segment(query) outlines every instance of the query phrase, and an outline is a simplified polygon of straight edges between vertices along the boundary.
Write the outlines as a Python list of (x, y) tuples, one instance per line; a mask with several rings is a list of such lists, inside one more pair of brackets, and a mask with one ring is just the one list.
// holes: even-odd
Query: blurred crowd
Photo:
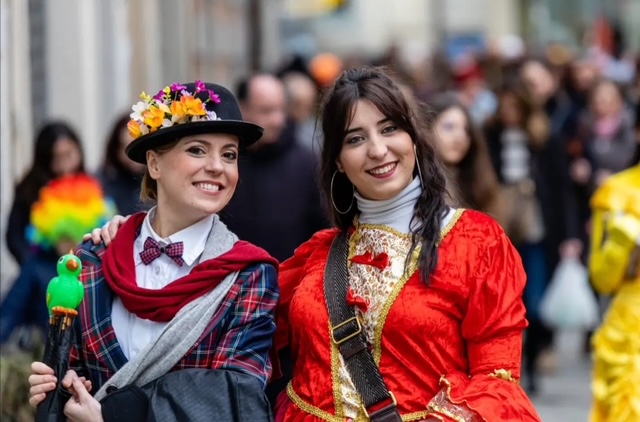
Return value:
[[(525, 300), (530, 324), (524, 346), (526, 386), (531, 394), (537, 392), (536, 373), (553, 366), (553, 331), (541, 322), (537, 310), (556, 265), (563, 259), (578, 257), (587, 262), (590, 214), (589, 201), (593, 191), (608, 177), (637, 163), (640, 138), (640, 56), (627, 54), (618, 38), (607, 46), (593, 45), (576, 54), (556, 43), (535, 54), (518, 37), (507, 37), (481, 53), (469, 53), (453, 59), (437, 52), (421, 63), (409, 65), (402, 60), (397, 47), (392, 47), (381, 57), (365, 58), (356, 54), (342, 58), (326, 52), (309, 59), (293, 57), (271, 72), (248, 75), (237, 83), (236, 92), (245, 119), (265, 128), (263, 139), (239, 160), (240, 185), (231, 203), (220, 217), (238, 236), (264, 248), (280, 262), (291, 256), (295, 248), (320, 229), (329, 225), (317, 184), (321, 131), (317, 123), (317, 112), (324, 88), (333, 82), (343, 69), (364, 64), (386, 66), (403, 85), (407, 96), (422, 106), (440, 156), (448, 171), (451, 205), (482, 210), (496, 218), (519, 250), (528, 278)], [(38, 129), (31, 168), (17, 185), (5, 236), (9, 250), (22, 269), (1, 307), (1, 342), (27, 349), (34, 348), (31, 331), (17, 328), (34, 325), (44, 329), (48, 320), (32, 311), (40, 303), (44, 311), (47, 282), (55, 275), (55, 262), (69, 242), (43, 250), (28, 237), (34, 204), (41, 200), (42, 189), (56, 179), (85, 173), (82, 141), (67, 122), (53, 121)], [(127, 130), (129, 111), (124, 111), (107, 135), (102, 167), (93, 175), (119, 214), (130, 215), (149, 206), (139, 201), (140, 179), (144, 168), (128, 159), (124, 151), (131, 139)], [(588, 354), (590, 333), (585, 333), (584, 351)]]

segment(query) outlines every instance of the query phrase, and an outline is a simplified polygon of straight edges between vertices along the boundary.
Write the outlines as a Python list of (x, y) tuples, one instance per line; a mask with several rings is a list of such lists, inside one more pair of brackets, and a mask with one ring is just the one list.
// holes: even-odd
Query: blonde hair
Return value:
[[(141, 187), (140, 198), (142, 202), (146, 204), (153, 203), (157, 202), (157, 181), (151, 177), (148, 167), (145, 167), (144, 174), (141, 183)], [(179, 138), (165, 145), (151, 149), (157, 153), (157, 154), (162, 155), (166, 153), (175, 147), (179, 141)]]

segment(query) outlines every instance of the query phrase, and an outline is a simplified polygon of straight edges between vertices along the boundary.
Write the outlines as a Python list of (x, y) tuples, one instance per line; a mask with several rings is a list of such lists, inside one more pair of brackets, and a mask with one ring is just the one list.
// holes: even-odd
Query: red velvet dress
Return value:
[[(350, 239), (349, 272), (350, 291), (347, 300), (358, 309), (367, 338), (386, 384), (397, 400), (399, 411), (405, 421), (417, 421), (430, 418), (443, 421), (540, 421), (539, 417), (519, 383), (523, 331), (527, 324), (521, 297), (526, 279), (519, 256), (497, 223), (480, 212), (459, 210), (441, 233), (438, 267), (428, 287), (420, 281), (416, 268), (417, 254), (412, 257), (409, 272), (403, 270), (411, 238), (388, 227), (356, 223)], [(323, 288), (325, 267), (331, 243), (337, 234), (336, 229), (320, 232), (296, 250), (295, 255), (280, 267), (281, 301), (279, 307), (278, 346), (290, 345), (295, 360), (292, 380), (276, 411), (277, 420), (288, 422), (309, 421), (366, 421), (359, 399), (336, 346), (330, 341), (330, 324)]]

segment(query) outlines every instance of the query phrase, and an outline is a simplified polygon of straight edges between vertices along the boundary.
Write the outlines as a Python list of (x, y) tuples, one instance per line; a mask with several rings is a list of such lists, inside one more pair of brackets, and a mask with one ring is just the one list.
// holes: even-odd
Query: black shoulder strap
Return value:
[(348, 284), (348, 235), (344, 230), (336, 238), (332, 244), (325, 272), (324, 285), (325, 293), (332, 330), (331, 335), (332, 341), (338, 348), (344, 360), (349, 373), (357, 391), (361, 397), (365, 413), (371, 422), (401, 422), (401, 417), (397, 409), (395, 397), (387, 388), (372, 355), (367, 347), (366, 340), (361, 324), (354, 309), (347, 304)]

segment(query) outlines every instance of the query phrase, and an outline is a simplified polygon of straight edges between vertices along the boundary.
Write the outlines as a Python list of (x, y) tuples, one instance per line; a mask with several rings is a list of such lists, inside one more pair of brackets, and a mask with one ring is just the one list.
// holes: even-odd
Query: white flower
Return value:
[(139, 126), (143, 135), (145, 135), (149, 133), (149, 129), (147, 125), (142, 123), (139, 123)]
[(139, 102), (132, 106), (133, 113), (130, 114), (130, 118), (133, 120), (140, 121), (144, 120), (142, 115), (147, 109), (147, 104), (141, 101), (139, 101)]
[(164, 119), (162, 125), (163, 129), (165, 127), (169, 127), (173, 126), (174, 122), (173, 121), (168, 119)]
[(207, 118), (207, 120), (222, 120), (216, 116), (218, 115), (213, 111), (208, 111), (206, 112)]
[(161, 110), (167, 114), (169, 114), (171, 113), (169, 107), (164, 103), (158, 100), (156, 100), (156, 104), (160, 110)]

